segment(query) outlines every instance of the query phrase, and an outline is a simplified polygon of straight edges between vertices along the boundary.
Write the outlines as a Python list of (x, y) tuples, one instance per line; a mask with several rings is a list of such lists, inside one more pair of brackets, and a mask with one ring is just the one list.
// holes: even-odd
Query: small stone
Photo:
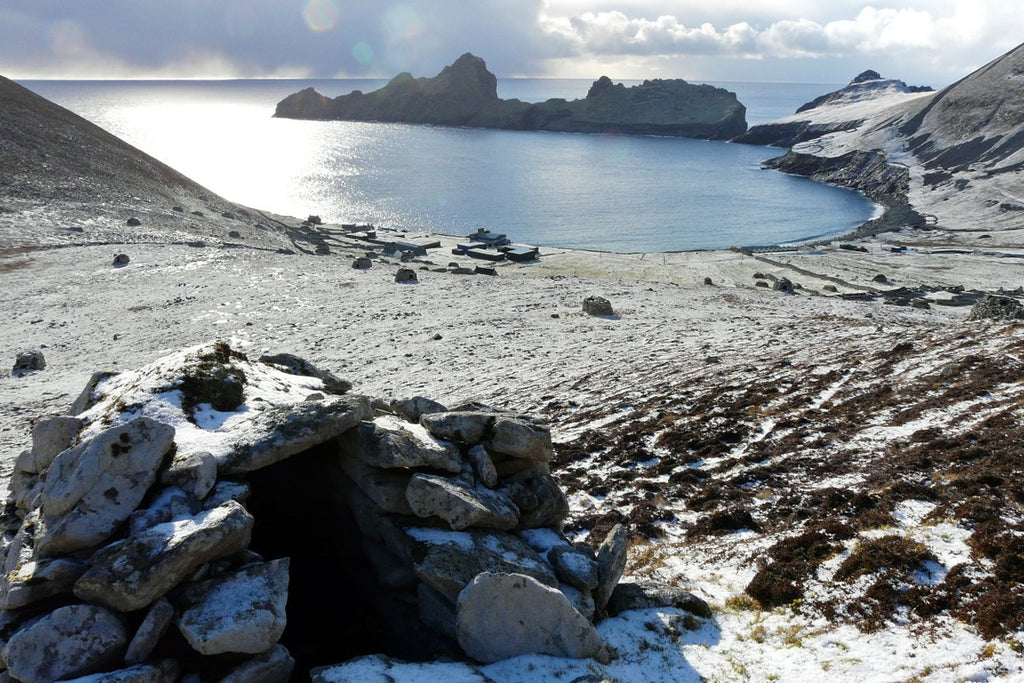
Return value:
[(477, 445), (468, 450), (468, 457), (477, 478), (486, 488), (494, 488), (498, 482), (498, 475), (494, 463), (486, 449), (483, 445)]
[(278, 644), (266, 652), (251, 657), (229, 671), (224, 677), (220, 678), (218, 683), (285, 683), (290, 680), (295, 665), (295, 661), (285, 646)]
[(135, 217), (131, 217), (126, 220), (126, 225), (130, 227), (137, 227), (141, 225), (141, 221)]
[(633, 583), (622, 582), (616, 586), (606, 607), (607, 615), (612, 617), (629, 610), (671, 607), (687, 611), (699, 617), (710, 618), (712, 614), (709, 606), (705, 601), (682, 589), (670, 585), (650, 580)]
[(495, 418), (494, 414), (484, 412), (456, 410), (442, 413), (423, 414), (420, 419), (420, 424), (437, 438), (471, 444), (476, 444), (483, 440), (490, 428)]
[(114, 256), (113, 260), (112, 265), (116, 267), (122, 267), (127, 265), (130, 263), (130, 259), (128, 255), (123, 253), (119, 253)]
[(68, 416), (58, 416), (42, 420), (33, 427), (32, 436), (31, 466), (22, 465), (19, 458), (19, 469), (38, 474), (51, 465), (54, 458), (66, 449), (70, 448), (83, 425), (82, 420), (76, 417)]
[(706, 276), (703, 280), (703, 284), (706, 286), (711, 286), (714, 284), (712, 278)]
[(195, 498), (200, 500), (206, 497), (216, 483), (217, 471), (217, 460), (208, 452), (194, 452), (181, 455), (175, 455), (167, 469), (160, 475), (160, 482), (165, 485), (176, 486)]
[(64, 554), (92, 547), (104, 541), (126, 520), (139, 504), (155, 480), (160, 464), (173, 445), (174, 428), (146, 417), (137, 417), (123, 425), (106, 430), (89, 441), (61, 453), (53, 462), (43, 486), (41, 502), (45, 532), (35, 548), (41, 556)]
[(540, 462), (549, 462), (554, 455), (549, 427), (535, 421), (500, 415), (495, 418), (491, 431), (491, 437), (486, 444), (491, 451), (510, 456)]
[(370, 258), (363, 256), (355, 259), (352, 263), (352, 268), (362, 270), (366, 270), (372, 268), (372, 262)]
[(198, 567), (210, 561), (244, 550), (249, 544), (254, 520), (240, 504), (230, 500), (217, 507), (189, 518), (158, 525), (138, 534), (100, 549), (91, 558), (92, 567), (75, 583), (74, 592), (82, 600), (97, 602), (122, 611), (133, 611), (145, 607), (190, 576)]
[(823, 290), (833, 293), (839, 292), (836, 286), (831, 284), (827, 284), (823, 286)]
[(166, 599), (162, 598), (153, 603), (128, 646), (124, 659), (125, 663), (131, 665), (140, 664), (148, 658), (172, 621), (174, 616), (174, 608)]
[(881, 284), (888, 284), (889, 281), (886, 275), (879, 273), (872, 278), (873, 282)]
[(553, 547), (548, 553), (548, 558), (552, 565), (558, 578), (563, 582), (583, 591), (591, 591), (599, 585), (599, 568), (597, 560), (592, 550), (585, 546), (562, 545)]

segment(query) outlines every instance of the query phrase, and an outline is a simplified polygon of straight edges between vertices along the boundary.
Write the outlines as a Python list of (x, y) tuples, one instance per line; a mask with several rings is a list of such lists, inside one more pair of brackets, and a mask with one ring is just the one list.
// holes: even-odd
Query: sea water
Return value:
[[(27, 81), (23, 85), (87, 118), (231, 201), (276, 213), (304, 217), (313, 213), (328, 221), (464, 235), (484, 226), (525, 243), (624, 252), (652, 252), (777, 244), (842, 234), (870, 218), (876, 207), (858, 193), (763, 169), (760, 162), (783, 152), (774, 148), (676, 138), (505, 131), (373, 123), (302, 121), (272, 118), (278, 100), (309, 85), (329, 96), (381, 87), (385, 80), (329, 80), (153, 81)], [(838, 86), (799, 84), (719, 83), (738, 94), (751, 125), (792, 113), (799, 105)], [(591, 81), (564, 79), (501, 79), (498, 95), (528, 101), (584, 97)]]

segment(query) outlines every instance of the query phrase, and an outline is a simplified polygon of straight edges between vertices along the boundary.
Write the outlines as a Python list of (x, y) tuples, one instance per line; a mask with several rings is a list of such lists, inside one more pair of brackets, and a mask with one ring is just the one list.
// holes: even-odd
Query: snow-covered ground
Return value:
[[(599, 631), (616, 653), (610, 664), (527, 656), (483, 668), (494, 681), (669, 680), (895, 681), (1024, 680), (1024, 644), (1019, 625), (984, 636), (969, 613), (939, 604), (953, 586), (948, 576), (965, 576), (977, 587), (999, 572), (1000, 557), (972, 540), (984, 526), (997, 538), (1019, 533), (1022, 518), (1012, 466), (995, 458), (994, 438), (1020, 443), (1024, 330), (1018, 323), (969, 322), (968, 308), (934, 305), (929, 310), (839, 298), (837, 294), (924, 284), (939, 288), (933, 299), (949, 299), (957, 286), (989, 290), (1019, 285), (1022, 260), (986, 254), (891, 253), (876, 239), (866, 253), (830, 248), (754, 256), (734, 252), (622, 255), (552, 250), (534, 264), (498, 266), (498, 277), (436, 272), (457, 258), (439, 250), (417, 263), (419, 284), (394, 283), (398, 262), (379, 258), (368, 272), (350, 268), (366, 246), (338, 237), (329, 256), (289, 255), (250, 249), (141, 244), (119, 247), (132, 258), (128, 267), (114, 268), (109, 245), (0, 253), (2, 349), (42, 348), (48, 368), (23, 377), (0, 377), (0, 447), (5, 475), (39, 417), (66, 410), (94, 370), (132, 369), (180, 348), (219, 339), (250, 355), (290, 351), (354, 383), (354, 391), (385, 398), (421, 395), (452, 405), (472, 400), (539, 414), (550, 420), (558, 447), (555, 471), (574, 504), (570, 532), (580, 538), (620, 518), (633, 533), (628, 574), (680, 584), (710, 602), (715, 616), (703, 621), (674, 610), (629, 613), (602, 623)], [(825, 535), (830, 550), (802, 575), (802, 598), (762, 607), (745, 590), (782, 541), (813, 529)], [(922, 544), (924, 559), (902, 575), (879, 566), (847, 579), (849, 557), (892, 535)], [(458, 680), (454, 668), (388, 667), (396, 680)], [(616, 315), (594, 318), (581, 312), (582, 299), (591, 294), (609, 298)], [(756, 286), (755, 274), (789, 278), (801, 286), (793, 296)], [(758, 529), (712, 523), (717, 512), (747, 511)], [(380, 660), (366, 660), (349, 680), (385, 680)], [(891, 605), (870, 591), (879, 576), (897, 591)], [(983, 595), (966, 591), (950, 598), (956, 605), (983, 605)], [(976, 462), (991, 463), (989, 479), (970, 468)], [(985, 445), (985, 453), (970, 450), (969, 440)], [(998, 502), (999, 516), (981, 514)], [(872, 280), (884, 273), (892, 285)]]

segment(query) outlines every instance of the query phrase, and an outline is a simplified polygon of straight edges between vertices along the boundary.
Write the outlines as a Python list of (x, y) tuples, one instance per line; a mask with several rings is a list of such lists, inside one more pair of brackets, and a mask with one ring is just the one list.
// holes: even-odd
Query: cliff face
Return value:
[(705, 85), (693, 85), (681, 80), (652, 80), (629, 89), (604, 77), (595, 82), (585, 99), (570, 101), (555, 99), (536, 104), (497, 98), (496, 77), (488, 71), (483, 60), (467, 53), (433, 78), (415, 78), (404, 72), (382, 89), (366, 94), (358, 91), (331, 99), (307, 89), (289, 96), (278, 104), (275, 116), (290, 118), (394, 122), (506, 129), (596, 133), (613, 131), (618, 133), (663, 135), (712, 139), (729, 139), (746, 131), (745, 109), (731, 92)]
[[(859, 189), (891, 209), (882, 227), (928, 224), (944, 231), (945, 238), (964, 242), (983, 237), (1008, 245), (1024, 245), (1024, 112), (1024, 44), (939, 92), (925, 92), (898, 82), (858, 77), (850, 86), (805, 105), (797, 114), (751, 129), (737, 141), (792, 147), (791, 152), (772, 164), (787, 171)], [(875, 164), (869, 172), (859, 167), (867, 155), (880, 160), (893, 172), (884, 172)], [(905, 182), (891, 183), (894, 175), (905, 176)]]
[[(931, 92), (931, 88), (924, 86), (909, 86), (900, 80), (882, 78), (877, 72), (869, 70), (858, 75), (845, 87), (818, 97), (798, 108), (794, 115), (775, 121), (751, 127), (746, 133), (737, 137), (734, 141), (749, 144), (788, 147), (832, 133), (853, 130), (859, 127), (878, 106), (887, 107), (902, 96)], [(832, 113), (845, 108), (848, 114), (837, 116)]]

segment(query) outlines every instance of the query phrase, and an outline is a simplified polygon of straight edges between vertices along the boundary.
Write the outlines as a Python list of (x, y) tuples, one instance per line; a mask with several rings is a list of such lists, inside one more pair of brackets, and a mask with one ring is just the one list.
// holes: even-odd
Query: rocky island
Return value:
[(680, 79), (656, 79), (628, 88), (604, 76), (594, 82), (585, 99), (576, 100), (554, 99), (539, 103), (500, 99), (497, 94), (497, 80), (479, 57), (466, 53), (433, 78), (414, 78), (408, 73), (399, 74), (383, 88), (369, 93), (357, 91), (331, 99), (309, 88), (288, 96), (277, 105), (275, 116), (284, 118), (388, 122), (517, 130), (592, 133), (608, 132), (727, 140), (746, 132), (745, 108), (732, 92), (711, 86), (692, 84)]

